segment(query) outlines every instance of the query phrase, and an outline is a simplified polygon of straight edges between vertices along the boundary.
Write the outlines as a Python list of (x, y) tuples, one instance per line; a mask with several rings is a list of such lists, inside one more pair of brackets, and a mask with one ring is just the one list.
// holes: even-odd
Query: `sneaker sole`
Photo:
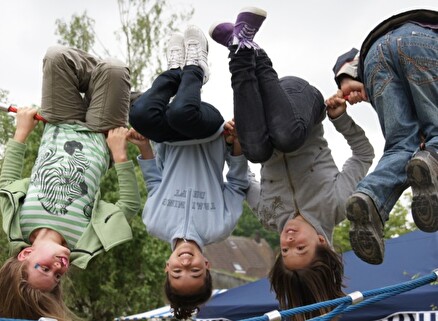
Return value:
[(239, 13), (243, 13), (246, 12), (255, 14), (262, 17), (267, 17), (267, 12), (264, 10), (260, 8), (254, 7), (244, 7), (246, 8), (242, 8)]
[(421, 230), (429, 233), (438, 231), (438, 194), (429, 167), (424, 160), (414, 158), (409, 163), (407, 167), (407, 177), (413, 193), (413, 199), (411, 208), (413, 219), (417, 227)]
[[(347, 217), (349, 220), (351, 225), (349, 235), (350, 239), (350, 243), (355, 254), (362, 260), (370, 264), (376, 265), (383, 263), (384, 251), (384, 243), (381, 237), (379, 237), (371, 226), (373, 224), (370, 216), (371, 212), (369, 211), (367, 202), (363, 199), (357, 198), (355, 201), (347, 205)], [(369, 216), (365, 214), (369, 212)]]

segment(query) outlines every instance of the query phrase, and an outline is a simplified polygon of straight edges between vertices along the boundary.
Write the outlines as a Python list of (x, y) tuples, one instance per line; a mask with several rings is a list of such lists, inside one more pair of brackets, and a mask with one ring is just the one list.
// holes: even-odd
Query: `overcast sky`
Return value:
[[(360, 48), (362, 41), (373, 27), (385, 18), (409, 9), (422, 8), (438, 10), (438, 0), (369, 0), (365, 1), (327, 0), (310, 0), (302, 1), (280, 0), (258, 0), (254, 1), (236, 0), (170, 0), (173, 9), (191, 5), (196, 11), (190, 23), (200, 26), (206, 34), (211, 24), (217, 21), (228, 21), (233, 22), (240, 9), (247, 6), (257, 6), (266, 10), (268, 15), (255, 40), (270, 56), (279, 76), (294, 75), (304, 78), (319, 89), (326, 98), (336, 91), (336, 86), (333, 80), (332, 68), (338, 56), (354, 47)], [(81, 14), (86, 10), (89, 16), (95, 19), (95, 28), (100, 39), (107, 47), (117, 48), (117, 42), (113, 32), (120, 28), (117, 0), (0, 0), (0, 37), (1, 41), (0, 60), (0, 88), (9, 91), (9, 101), (20, 106), (35, 104), (40, 105), (41, 93), (42, 61), (46, 48), (56, 43), (57, 39), (54, 33), (56, 19), (62, 19), (68, 22), (73, 14)], [(211, 67), (211, 76), (203, 91), (203, 99), (215, 105), (228, 120), (232, 117), (232, 95), (226, 48), (210, 40), (209, 62)], [(382, 153), (384, 142), (375, 112), (369, 104), (363, 103), (349, 107), (349, 112), (358, 124), (362, 126), (375, 148), (376, 156), (373, 167)], [(339, 168), (351, 153), (342, 136), (338, 135), (331, 124), (325, 119), (326, 136)]]

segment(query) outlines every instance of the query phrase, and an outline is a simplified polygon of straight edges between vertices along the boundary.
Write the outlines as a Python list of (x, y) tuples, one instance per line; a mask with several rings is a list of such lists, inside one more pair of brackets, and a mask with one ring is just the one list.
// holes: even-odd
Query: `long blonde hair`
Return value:
[(59, 321), (72, 321), (80, 319), (64, 304), (62, 297), (62, 291), (59, 283), (51, 292), (44, 292), (38, 289), (34, 289), (27, 281), (27, 273), (26, 271), (27, 263), (23, 261), (19, 261), (15, 256), (7, 260), (0, 269), (0, 317), (27, 319), (33, 319), (37, 320), (41, 317), (47, 317), (56, 319)]

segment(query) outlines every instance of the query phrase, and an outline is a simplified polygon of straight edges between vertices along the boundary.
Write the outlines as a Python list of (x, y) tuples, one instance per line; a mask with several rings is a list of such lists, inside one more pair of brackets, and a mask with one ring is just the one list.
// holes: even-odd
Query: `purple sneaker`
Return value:
[(227, 47), (228, 47), (232, 44), (233, 38), (234, 24), (229, 22), (224, 22), (222, 23), (215, 23), (211, 26), (209, 30), (209, 34), (212, 39), (218, 43)]
[(238, 42), (238, 46), (237, 50), (243, 47), (250, 48), (259, 49), (259, 47), (253, 40), (255, 35), (259, 29), (265, 19), (268, 13), (262, 9), (254, 7), (246, 7), (241, 10), (237, 17), (235, 25), (233, 35), (237, 38)]

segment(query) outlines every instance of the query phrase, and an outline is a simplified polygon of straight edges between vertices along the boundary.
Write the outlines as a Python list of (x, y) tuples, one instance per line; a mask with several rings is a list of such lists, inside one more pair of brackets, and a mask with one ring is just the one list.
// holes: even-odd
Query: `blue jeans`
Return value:
[(156, 142), (173, 141), (177, 141), (206, 138), (216, 133), (219, 127), (223, 125), (224, 120), (219, 111), (213, 106), (205, 102), (201, 101), (201, 90), (203, 83), (203, 72), (201, 68), (193, 65), (185, 66), (183, 70), (179, 69), (171, 69), (164, 72), (157, 77), (150, 88), (134, 102), (131, 108), (129, 116), (129, 121), (133, 128), (146, 137)]
[(408, 185), (405, 167), (420, 145), (421, 140), (420, 135), (424, 135), (426, 145), (438, 150), (438, 32), (412, 23), (407, 23), (381, 37), (371, 46), (364, 63), (364, 82), (370, 102), (377, 112), (384, 137), (386, 141), (383, 154), (374, 171), (364, 178), (357, 186), (357, 191), (365, 193), (372, 198), (382, 219), (386, 221), (392, 208)]
[(285, 153), (291, 152), (302, 146), (316, 123), (321, 122), (325, 115), (325, 107), (323, 97), (320, 92), (306, 81), (297, 77), (286, 77), (279, 79), (270, 59), (264, 50), (255, 50), (243, 48), (236, 53), (234, 45), (230, 49), (230, 56), (229, 67), (234, 98), (234, 115), (238, 137), (244, 154), (248, 160), (254, 163), (266, 162), (272, 155), (274, 148)]

